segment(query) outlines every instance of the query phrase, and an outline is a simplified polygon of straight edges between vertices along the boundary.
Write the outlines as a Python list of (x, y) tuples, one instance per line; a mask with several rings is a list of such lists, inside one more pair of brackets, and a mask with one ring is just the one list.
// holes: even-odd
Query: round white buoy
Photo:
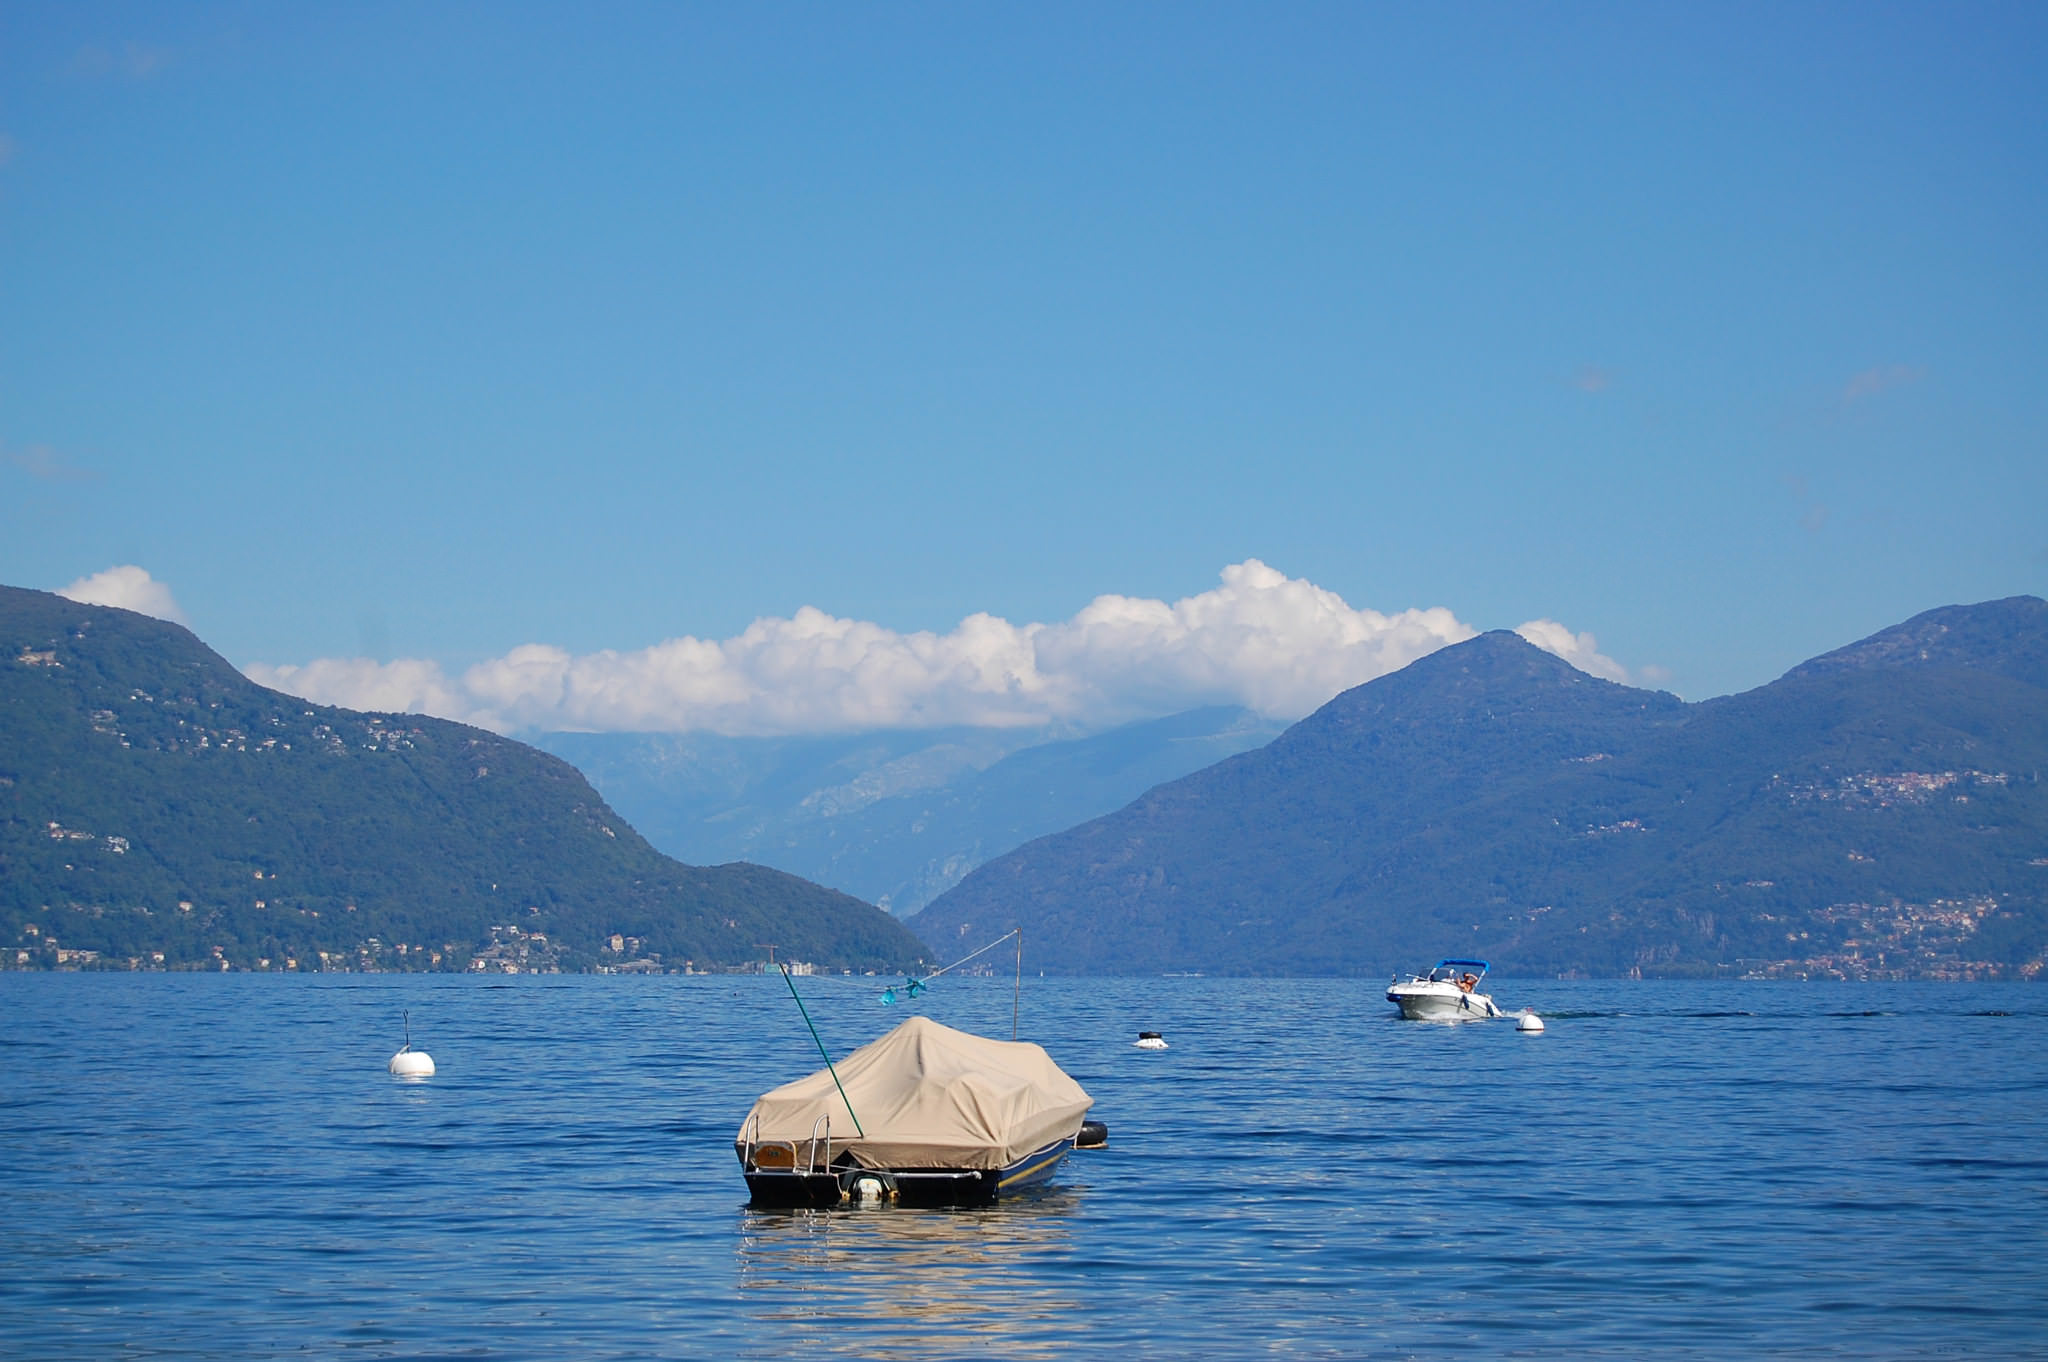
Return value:
[(1170, 1048), (1159, 1032), (1145, 1031), (1140, 1033), (1139, 1039), (1135, 1043), (1135, 1048), (1151, 1050), (1164, 1050)]
[(1518, 1032), (1529, 1033), (1540, 1033), (1544, 1031), (1545, 1025), (1541, 1018), (1536, 1014), (1529, 1012), (1521, 1015), (1517, 1022), (1516, 1028)]
[(423, 1052), (412, 1051), (408, 1047), (395, 1054), (389, 1062), (388, 1068), (391, 1075), (404, 1078), (426, 1078), (435, 1075), (435, 1066), (431, 1056)]

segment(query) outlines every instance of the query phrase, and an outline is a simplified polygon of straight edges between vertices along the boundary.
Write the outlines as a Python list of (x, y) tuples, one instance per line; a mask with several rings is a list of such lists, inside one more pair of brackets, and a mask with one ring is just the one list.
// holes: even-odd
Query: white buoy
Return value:
[(1542, 1033), (1545, 1029), (1545, 1025), (1540, 1016), (1532, 1012), (1526, 1012), (1519, 1017), (1516, 1027), (1518, 1032), (1529, 1033)]
[(388, 1065), (388, 1071), (393, 1076), (410, 1079), (423, 1079), (435, 1075), (435, 1065), (430, 1055), (412, 1050), (409, 1032), (409, 1012), (402, 1012), (405, 1031), (405, 1042), (400, 1051), (393, 1055)]
[(1135, 1048), (1151, 1050), (1167, 1050), (1169, 1046), (1160, 1033), (1152, 1031), (1145, 1031), (1140, 1033), (1139, 1038), (1135, 1043)]
[(435, 1065), (430, 1055), (407, 1048), (395, 1054), (389, 1062), (389, 1072), (394, 1076), (405, 1078), (427, 1078), (435, 1074)]

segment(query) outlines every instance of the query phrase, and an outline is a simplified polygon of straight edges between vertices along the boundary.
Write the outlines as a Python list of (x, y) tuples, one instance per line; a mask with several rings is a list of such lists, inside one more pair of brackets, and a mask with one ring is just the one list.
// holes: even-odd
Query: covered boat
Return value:
[(1495, 1005), (1491, 997), (1477, 990), (1490, 966), (1482, 960), (1448, 958), (1438, 962), (1426, 975), (1419, 974), (1390, 983), (1386, 996), (1388, 1001), (1396, 1004), (1405, 1018), (1415, 1020), (1458, 1021), (1502, 1017), (1508, 1015)]
[(833, 1066), (772, 1090), (756, 1100), (734, 1143), (755, 1206), (832, 1206), (847, 1198), (933, 1205), (982, 1204), (1049, 1179), (1081, 1135), (1092, 1098), (1035, 1043), (988, 1040), (916, 1015)]

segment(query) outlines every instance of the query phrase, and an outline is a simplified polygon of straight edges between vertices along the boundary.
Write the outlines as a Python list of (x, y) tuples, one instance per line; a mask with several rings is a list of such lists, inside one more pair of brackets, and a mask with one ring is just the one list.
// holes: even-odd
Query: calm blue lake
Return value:
[[(1095, 1095), (1111, 1147), (1073, 1157), (1056, 1191), (983, 1211), (750, 1212), (729, 1142), (757, 1092), (819, 1067), (811, 1040), (779, 977), (558, 978), (47, 975), (0, 974), (0, 1355), (8, 1358), (529, 1357), (1442, 1357), (2045, 1356), (2048, 1340), (2048, 990), (2020, 985), (1495, 982), (1502, 1005), (1537, 1007), (1548, 1032), (1399, 1023), (1370, 981), (1026, 980), (1021, 1025)], [(876, 982), (798, 981), (835, 1056), (894, 1024)], [(1008, 1037), (1011, 982), (945, 977), (917, 1006), (948, 1025)], [(423, 1084), (388, 1077), (403, 1008), (440, 1073)], [(1164, 1054), (1131, 1047), (1140, 1028), (1166, 1032)]]

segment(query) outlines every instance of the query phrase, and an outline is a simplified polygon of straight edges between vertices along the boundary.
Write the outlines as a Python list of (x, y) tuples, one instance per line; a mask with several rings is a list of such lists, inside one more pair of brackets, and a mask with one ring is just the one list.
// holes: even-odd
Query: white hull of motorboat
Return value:
[(1404, 1019), (1451, 1022), (1486, 1019), (1505, 1016), (1488, 995), (1460, 990), (1455, 983), (1417, 980), (1389, 986), (1387, 1000), (1398, 1006)]

